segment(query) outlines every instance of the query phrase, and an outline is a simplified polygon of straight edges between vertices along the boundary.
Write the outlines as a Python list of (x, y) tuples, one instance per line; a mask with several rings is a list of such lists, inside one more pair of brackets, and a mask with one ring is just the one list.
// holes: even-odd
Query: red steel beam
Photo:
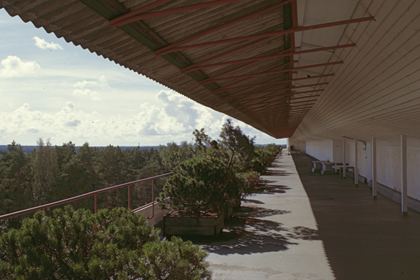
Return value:
[[(288, 95), (280, 96), (280, 99), (277, 101), (275, 102), (281, 102), (286, 101), (293, 102), (296, 100), (308, 98), (313, 98), (321, 96), (318, 93), (317, 95), (313, 95), (301, 97), (297, 97), (292, 99), (286, 99), (284, 98), (289, 97), (292, 95)], [(268, 101), (274, 99), (270, 97), (262, 100), (260, 100), (255, 104), (260, 104)], [(241, 101), (240, 105), (247, 105), (250, 103), (254, 102), (254, 100), (249, 100), (246, 102)], [(312, 100), (307, 100), (310, 101)]]
[(309, 65), (292, 68), (285, 69), (273, 71), (269, 71), (255, 74), (251, 74), (239, 76), (216, 79), (212, 80), (215, 82), (218, 81), (222, 81), (235, 79), (250, 78), (266, 75), (281, 73), (298, 70), (302, 70), (304, 69), (320, 67), (334, 65), (338, 64), (342, 64), (345, 62), (341, 61), (337, 61), (335, 62), (330, 62), (326, 63)]
[(222, 98), (222, 102), (223, 101), (231, 99), (238, 97), (247, 97), (259, 94), (270, 93), (274, 93), (283, 91), (288, 90), (307, 87), (312, 87), (320, 85), (326, 85), (329, 83), (327, 82), (323, 83), (313, 84), (308, 85), (304, 85), (300, 86), (290, 87), (274, 90), (257, 92), (252, 93), (238, 96), (234, 96), (230, 95)]
[(304, 54), (321, 51), (325, 51), (330, 50), (350, 47), (354, 47), (357, 45), (355, 44), (345, 44), (347, 45), (342, 45), (327, 47), (320, 48), (302, 51), (286, 53), (285, 54), (283, 50), (281, 53), (273, 55), (261, 57), (257, 57), (232, 61), (225, 62), (212, 64), (208, 65), (201, 65), (193, 67), (187, 71), (190, 72), (196, 70), (202, 69), (222, 66), (241, 63), (248, 62), (256, 61), (260, 61), (270, 59), (283, 57), (288, 56)]
[[(277, 81), (278, 79), (286, 77), (291, 75), (288, 73), (285, 74), (271, 79), (270, 79), (264, 82), (264, 84), (263, 85), (262, 83), (260, 87), (264, 87), (263, 90), (267, 90), (275, 87), (279, 84), (275, 84), (267, 86), (268, 83), (275, 82), (281, 82), (285, 80), (279, 81)], [(247, 89), (241, 90), (239, 91), (234, 93), (235, 95), (243, 93), (249, 91), (249, 88), (245, 88)], [(294, 73), (293, 70), (292, 73)], [(226, 85), (225, 87), (227, 87)], [(257, 88), (256, 90), (258, 90)], [(251, 90), (252, 92), (252, 89)]]
[(288, 111), (292, 110), (301, 109), (308, 106), (312, 106), (314, 104), (310, 104), (306, 105), (290, 106), (278, 106), (277, 108), (273, 107), (268, 108), (262, 108), (257, 110), (253, 110), (254, 113), (258, 113), (263, 112), (261, 113), (267, 114), (279, 112), (282, 112), (282, 110), (287, 109)]
[(301, 108), (297, 108), (298, 111), (290, 109), (286, 109), (278, 111), (272, 110), (274, 111), (266, 112), (255, 112), (254, 114), (259, 116), (262, 117), (267, 117), (271, 115), (271, 116), (275, 117), (281, 115), (279, 114), (283, 114), (287, 113), (287, 115), (292, 114), (304, 112), (307, 110), (308, 111), (312, 108), (310, 108), (303, 110)]
[[(336, 74), (324, 74), (326, 75), (313, 76), (301, 78), (285, 80), (278, 82), (281, 83), (286, 83), (300, 80), (304, 80), (316, 78), (328, 77), (329, 76), (333, 76)], [(247, 89), (240, 91), (229, 95), (234, 95), (236, 96), (247, 91)], [(276, 79), (278, 78), (276, 78), (269, 81), (268, 82), (272, 81)], [(275, 86), (272, 86), (268, 88), (271, 88)]]
[[(185, 6), (177, 8), (154, 12), (151, 13), (141, 14), (144, 8), (134, 11), (131, 16), (123, 18), (119, 17), (110, 21), (111, 27), (114, 28), (127, 24), (131, 22), (137, 21), (142, 19), (154, 17), (166, 15), (193, 10), (210, 7), (235, 2), (244, 1), (242, 0), (218, 0), (215, 1)], [(150, 4), (152, 5), (156, 3)], [(163, 1), (166, 2), (168, 1)]]
[(249, 47), (266, 41), (270, 39), (271, 38), (263, 38), (261, 39), (256, 41), (238, 48), (221, 54), (214, 56), (205, 60), (201, 61), (189, 66), (182, 69), (181, 68), (181, 73), (183, 73), (183, 74), (191, 72), (190, 69), (191, 69), (202, 64), (206, 63), (233, 53), (244, 49)]
[(251, 107), (249, 109), (255, 112), (257, 112), (264, 111), (268, 113), (278, 111), (285, 108), (292, 109), (299, 108), (307, 106), (311, 106), (315, 104), (316, 100), (315, 102), (307, 102), (309, 103), (294, 106), (290, 106), (290, 104), (277, 104), (270, 106), (259, 106), (256, 108)]
[[(288, 99), (277, 99), (279, 100), (271, 101), (267, 106), (267, 100), (263, 101), (265, 102), (260, 102), (252, 104), (240, 104), (242, 105), (246, 105), (248, 109), (255, 108), (252, 106), (256, 106), (259, 107), (264, 106), (267, 108), (269, 108), (273, 106), (287, 105), (291, 105), (297, 103), (315, 102), (318, 100), (308, 100), (294, 101), (294, 103), (287, 103)], [(286, 97), (288, 96), (283, 96)]]
[[(215, 45), (235, 42), (248, 40), (269, 37), (276, 37), (282, 35), (304, 31), (342, 25), (361, 22), (374, 20), (374, 17), (364, 17), (366, 18), (361, 18), (334, 22), (303, 27), (291, 28), (283, 31), (271, 32), (253, 35), (233, 38), (229, 39), (222, 40), (203, 43), (199, 44), (176, 47), (186, 42), (182, 41), (168, 46), (154, 52), (157, 56), (161, 56), (165, 54), (173, 52), (182, 50), (195, 48), (204, 47)], [(194, 35), (190, 41), (195, 39)]]
[[(226, 75), (239, 70), (246, 67), (258, 62), (259, 61), (255, 61), (250, 63), (249, 63), (234, 69), (228, 71), (217, 75), (207, 79), (199, 82), (200, 86), (201, 85), (207, 84), (213, 82), (213, 79), (215, 79), (222, 76)], [(297, 73), (297, 71), (294, 71), (294, 73)], [(285, 65), (280, 65), (283, 66)], [(279, 67), (274, 67), (277, 68)], [(272, 69), (274, 69), (273, 67)]]
[[(299, 92), (295, 92), (280, 94), (275, 97), (282, 97), (293, 96), (297, 94), (303, 94), (317, 92), (324, 91), (324, 89), (321, 89), (317, 90), (309, 91)], [(229, 104), (233, 105), (231, 106), (238, 104), (242, 104), (243, 101), (241, 100), (239, 100), (237, 101)], [(245, 105), (247, 104), (249, 103), (245, 103)]]
[(135, 11), (130, 12), (120, 16), (114, 19), (110, 20), (111, 27), (113, 28), (117, 27), (117, 23), (127, 19), (131, 17), (147, 11), (153, 8), (164, 4), (171, 1), (172, 0), (160, 0), (145, 6)]
[[(332, 65), (340, 64), (344, 63), (341, 61), (337, 61), (339, 62), (333, 62), (320, 64), (303, 66), (299, 67), (277, 70), (273, 71), (269, 71), (255, 74), (251, 74), (226, 78), (216, 79), (213, 81), (227, 80), (231, 79), (248, 78), (257, 77), (263, 75), (275, 74), (280, 73), (288, 72), (292, 71), (305, 69), (310, 68), (320, 67)], [(256, 85), (250, 85), (238, 87), (229, 88), (223, 87), (212, 91), (213, 94), (224, 91), (238, 89), (242, 88), (253, 87), (262, 85), (264, 84), (258, 84)], [(280, 83), (282, 82), (277, 82)], [(269, 84), (271, 83), (266, 83)]]
[[(250, 18), (266, 12), (271, 11), (271, 10), (285, 5), (289, 3), (294, 0), (287, 0), (254, 13), (245, 16), (232, 21), (221, 25), (193, 36), (168, 46), (162, 48), (162, 49), (155, 51), (156, 56), (161, 56), (168, 53), (173, 52), (176, 47), (178, 46), (194, 40), (222, 29), (228, 26), (235, 24), (239, 22)], [(265, 37), (269, 37), (267, 36), (262, 36)]]
[(277, 84), (281, 84), (284, 82), (280, 81), (277, 81), (279, 82), (266, 82), (258, 84), (247, 85), (245, 86), (241, 86), (229, 88), (225, 88), (225, 87), (218, 89), (212, 91), (212, 94), (214, 94), (225, 91), (229, 90), (242, 89), (246, 88), (247, 89), (256, 87), (260, 86), (269, 85)]
[(310, 103), (312, 104), (294, 106), (281, 106), (265, 108), (261, 108), (257, 110), (252, 111), (256, 113), (260, 113), (268, 114), (272, 113), (281, 112), (279, 111), (283, 109), (292, 110), (297, 109), (301, 109), (307, 106), (311, 106), (315, 103)]
[[(292, 96), (298, 94), (303, 94), (317, 92), (324, 91), (324, 89), (317, 89), (319, 90), (314, 90), (299, 92), (293, 92), (281, 94), (277, 95), (277, 97), (286, 96)], [(230, 104), (232, 104), (232, 105), (237, 103), (238, 102), (234, 102)]]
[[(289, 75), (287, 74), (283, 74), (283, 75), (276, 77), (273, 79), (271, 79), (265, 82), (263, 85), (266, 85), (277, 80), (278, 79), (284, 78), (285, 77)], [(224, 88), (229, 87), (244, 81), (249, 80), (245, 78), (245, 79), (240, 80), (233, 83), (231, 83), (223, 87)], [(269, 87), (270, 88), (275, 87), (276, 85), (276, 83), (271, 83), (274, 85)], [(239, 93), (243, 92), (244, 91), (240, 91)], [(248, 89), (243, 90), (245, 91)]]
[[(275, 81), (278, 79), (284, 78), (289, 75), (288, 74), (284, 74), (280, 76), (279, 76), (264, 82), (265, 83), (259, 84), (255, 87), (269, 85), (275, 85), (268, 88), (271, 88), (273, 87), (282, 81)], [(221, 88), (231, 88), (229, 87), (240, 82), (242, 82), (249, 79), (246, 78), (244, 79), (243, 79), (238, 82), (231, 83)], [(239, 87), (232, 87), (235, 89), (240, 88), (244, 88), (248, 89), (250, 87), (246, 86), (243, 86)]]

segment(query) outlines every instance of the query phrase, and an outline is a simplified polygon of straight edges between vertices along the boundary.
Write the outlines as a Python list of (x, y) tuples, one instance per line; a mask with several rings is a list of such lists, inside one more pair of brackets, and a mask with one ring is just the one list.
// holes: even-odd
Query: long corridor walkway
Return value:
[(208, 258), (215, 280), (241, 279), (322, 280), (390, 280), (399, 279), (420, 280), (420, 214), (410, 210), (407, 218), (402, 216), (398, 204), (380, 195), (377, 200), (372, 200), (369, 186), (361, 184), (358, 188), (353, 186), (352, 179), (343, 179), (336, 175), (322, 175), (311, 172), (311, 160), (302, 154), (290, 156), (284, 155), (278, 156), (267, 174), (262, 177), (266, 182), (266, 186), (258, 193), (252, 195), (243, 200), (241, 209), (229, 223), (218, 239), (203, 246), (211, 252)]
[(338, 175), (324, 176), (310, 172), (311, 160), (303, 154), (293, 155), (300, 177), (310, 200), (313, 212), (317, 221), (319, 238), (323, 241), (327, 256), (335, 275), (338, 280), (352, 280), (356, 279), (377, 280), (392, 280), (399, 279), (420, 280), (420, 213), (410, 209), (406, 218), (401, 214), (401, 205), (379, 194), (377, 200), (372, 200), (371, 189), (364, 183), (355, 188), (352, 178), (343, 179)]
[(266, 175), (261, 177), (266, 181), (266, 185), (261, 192), (252, 195), (243, 200), (241, 210), (228, 224), (218, 240), (204, 247), (211, 252), (207, 260), (211, 263), (211, 268), (213, 272), (213, 279), (218, 280), (237, 279), (246, 280), (273, 279), (296, 280), (300, 279), (323, 280), (329, 280), (334, 278), (324, 251), (323, 242), (318, 238), (316, 221), (312, 212), (309, 200), (297, 172), (291, 156), (278, 156)]

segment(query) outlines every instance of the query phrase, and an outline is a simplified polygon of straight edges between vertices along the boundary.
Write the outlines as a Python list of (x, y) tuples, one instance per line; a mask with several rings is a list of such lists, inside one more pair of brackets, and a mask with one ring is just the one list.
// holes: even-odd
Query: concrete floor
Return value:
[(365, 279), (369, 280), (420, 279), (420, 214), (410, 210), (407, 218), (401, 215), (399, 204), (379, 195), (377, 200), (371, 199), (370, 188), (365, 185), (354, 187), (351, 178), (343, 179), (336, 175), (321, 175), (310, 172), (311, 160), (303, 154), (290, 156), (284, 155), (276, 157), (274, 165), (263, 178), (267, 184), (261, 192), (252, 195), (243, 200), (241, 208), (216, 240), (198, 241), (211, 253), (207, 259), (213, 272), (213, 279), (219, 280), (236, 279), (296, 279), (327, 280), (331, 279), (346, 280)]

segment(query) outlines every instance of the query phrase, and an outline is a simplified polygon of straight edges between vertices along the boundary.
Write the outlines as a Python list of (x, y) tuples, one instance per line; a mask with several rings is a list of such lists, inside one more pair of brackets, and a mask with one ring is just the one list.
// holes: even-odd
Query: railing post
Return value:
[(131, 188), (130, 190), (131, 185), (128, 185), (128, 209), (131, 210), (131, 191), (130, 193)]
[(46, 208), (43, 208), (44, 215), (45, 217), (47, 213), (46, 212)]
[(94, 213), (97, 213), (97, 195), (95, 192), (94, 197)]
[[(93, 196), (94, 200), (94, 213), (97, 213), (97, 194), (112, 190), (117, 189), (124, 187), (129, 186), (129, 192), (131, 192), (130, 186), (134, 184), (147, 181), (152, 180), (152, 202), (153, 204), (155, 199), (154, 190), (154, 179), (172, 175), (172, 173), (167, 173), (156, 176), (130, 182), (97, 190), (68, 198), (53, 202), (25, 209), (2, 215), (0, 215), (0, 220), (8, 219), (14, 217), (33, 212), (41, 211), (45, 214), (49, 208), (68, 203), (73, 202), (85, 198)], [(131, 208), (131, 193), (129, 193), (129, 208)], [(152, 218), (154, 215), (154, 207), (153, 209), (153, 216), (149, 218)]]
[(151, 216), (147, 219), (150, 219), (154, 217), (155, 210), (155, 206), (154, 201), (155, 200), (154, 195), (154, 179), (152, 179), (152, 216)]

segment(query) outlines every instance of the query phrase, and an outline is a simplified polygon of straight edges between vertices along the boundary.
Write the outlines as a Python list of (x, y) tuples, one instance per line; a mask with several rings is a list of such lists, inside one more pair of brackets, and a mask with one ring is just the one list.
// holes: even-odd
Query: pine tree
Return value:
[(20, 229), (13, 229), (0, 236), (0, 279), (32, 279), (36, 280), (57, 279), (168, 279), (179, 280), (210, 279), (208, 264), (203, 260), (208, 254), (190, 242), (182, 242), (180, 238), (175, 238), (170, 241), (160, 241), (159, 230), (149, 226), (145, 218), (121, 208), (116, 208), (111, 211), (103, 210), (94, 215), (90, 211), (81, 209), (74, 211), (70, 205), (62, 209), (56, 209), (51, 216), (45, 216), (40, 212), (36, 213), (33, 218), (24, 220), (23, 225)]

